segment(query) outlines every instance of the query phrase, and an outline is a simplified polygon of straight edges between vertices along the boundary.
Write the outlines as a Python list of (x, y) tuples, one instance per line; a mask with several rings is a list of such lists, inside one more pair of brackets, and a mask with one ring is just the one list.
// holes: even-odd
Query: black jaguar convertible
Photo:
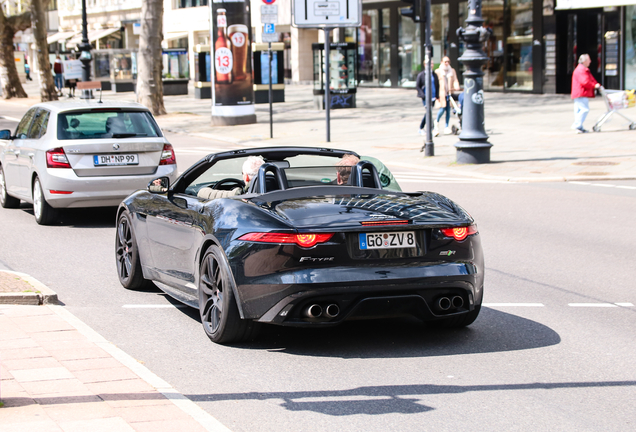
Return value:
[[(472, 217), (452, 200), (433, 192), (402, 193), (389, 171), (378, 161), (363, 159), (351, 167), (336, 166), (343, 156), (354, 152), (320, 148), (271, 147), (211, 154), (192, 166), (171, 185), (167, 177), (158, 179), (145, 190), (134, 192), (122, 202), (117, 212), (116, 260), (119, 279), (124, 287), (138, 290), (152, 283), (183, 303), (199, 309), (204, 331), (214, 343), (230, 343), (252, 338), (261, 322), (289, 326), (334, 326), (346, 320), (410, 316), (444, 327), (469, 326), (478, 316), (483, 298), (484, 264), (480, 237)], [(265, 159), (254, 179), (246, 186), (242, 180), (242, 162), (254, 155)], [(220, 194), (210, 193), (218, 190), (234, 191), (238, 194)], [(339, 181), (342, 170), (348, 170), (346, 182)]]

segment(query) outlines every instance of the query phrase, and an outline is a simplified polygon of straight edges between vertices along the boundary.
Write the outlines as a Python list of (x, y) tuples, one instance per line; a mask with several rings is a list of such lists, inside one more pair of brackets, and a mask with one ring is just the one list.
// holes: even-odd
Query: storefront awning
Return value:
[(555, 9), (559, 10), (576, 9), (598, 8), (607, 7), (617, 6), (636, 5), (636, 0), (557, 0), (557, 4)]
[(57, 42), (60, 42), (68, 39), (71, 38), (77, 34), (77, 32), (72, 31), (68, 31), (66, 32), (59, 32), (51, 35), (47, 37), (47, 43), (50, 44)]
[(188, 32), (176, 32), (172, 33), (167, 33), (165, 34), (163, 39), (164, 41), (168, 41), (180, 39), (189, 37), (188, 36)]
[[(116, 32), (120, 31), (120, 28), (109, 28), (107, 29), (98, 29), (89, 31), (87, 36), (89, 42), (93, 42)], [(67, 45), (72, 47), (80, 44), (82, 40), (82, 33), (79, 33), (70, 40)]]

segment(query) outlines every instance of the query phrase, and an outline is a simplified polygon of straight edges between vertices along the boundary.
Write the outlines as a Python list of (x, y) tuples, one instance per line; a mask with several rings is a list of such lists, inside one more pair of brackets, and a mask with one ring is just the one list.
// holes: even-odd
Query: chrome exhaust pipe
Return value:
[(329, 304), (325, 309), (325, 316), (329, 318), (334, 318), (338, 316), (340, 312), (339, 306), (336, 304)]
[(452, 306), (455, 308), (460, 308), (463, 306), (464, 302), (463, 298), (460, 296), (454, 296), (452, 299)]
[(323, 311), (321, 306), (317, 304), (312, 304), (305, 309), (304, 314), (306, 317), (311, 318), (317, 318), (321, 316)]
[(440, 310), (445, 311), (449, 310), (452, 304), (450, 299), (447, 297), (441, 297), (437, 302), (437, 306)]

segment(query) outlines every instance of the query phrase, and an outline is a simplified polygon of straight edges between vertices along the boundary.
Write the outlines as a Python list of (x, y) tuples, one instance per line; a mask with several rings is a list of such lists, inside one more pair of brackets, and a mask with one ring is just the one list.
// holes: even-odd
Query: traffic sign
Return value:
[(362, 7), (362, 0), (292, 0), (292, 10), (293, 26), (300, 28), (325, 28), (358, 27), (361, 25)]
[(270, 34), (275, 33), (275, 24), (269, 23), (264, 23), (264, 28), (263, 33), (266, 34)]
[(262, 14), (261, 17), (261, 23), (266, 24), (278, 24), (278, 15), (276, 14)]
[(261, 8), (261, 13), (262, 15), (269, 14), (277, 14), (278, 12), (278, 6), (276, 5), (262, 5)]
[(262, 0), (265, 4), (270, 5), (274, 3), (276, 1), (274, 0)]

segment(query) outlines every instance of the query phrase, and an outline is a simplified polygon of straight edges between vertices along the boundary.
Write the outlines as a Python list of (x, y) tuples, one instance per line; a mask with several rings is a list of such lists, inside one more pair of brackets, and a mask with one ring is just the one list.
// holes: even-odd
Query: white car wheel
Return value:
[(17, 208), (20, 204), (20, 200), (9, 195), (7, 193), (6, 183), (4, 173), (2, 166), (0, 166), (0, 205), (4, 208)]
[(33, 187), (33, 201), (34, 215), (37, 223), (41, 225), (47, 225), (51, 223), (55, 218), (56, 214), (54, 209), (49, 205), (45, 198), (39, 178), (36, 177)]

